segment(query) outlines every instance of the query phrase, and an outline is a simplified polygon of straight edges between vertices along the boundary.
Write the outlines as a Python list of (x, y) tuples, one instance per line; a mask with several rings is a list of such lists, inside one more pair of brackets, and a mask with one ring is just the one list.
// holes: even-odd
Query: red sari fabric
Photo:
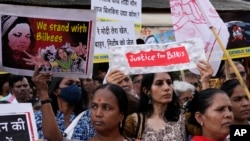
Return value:
[(194, 136), (191, 141), (217, 141), (203, 136)]

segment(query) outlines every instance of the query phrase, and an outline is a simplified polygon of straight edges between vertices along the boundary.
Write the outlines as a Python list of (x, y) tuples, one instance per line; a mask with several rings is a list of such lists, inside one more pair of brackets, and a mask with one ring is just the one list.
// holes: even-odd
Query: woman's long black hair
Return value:
[[(154, 77), (155, 77), (155, 73), (150, 73), (148, 74), (144, 74), (143, 77), (141, 84), (140, 95), (141, 96), (140, 101), (138, 113), (143, 113), (149, 116), (150, 115), (153, 113), (153, 105), (151, 104), (149, 104), (150, 98), (144, 91), (143, 89), (145, 89), (150, 90), (153, 83)], [(173, 90), (172, 102), (171, 100), (170, 104), (169, 102), (166, 110), (164, 113), (164, 119), (168, 121), (177, 121), (179, 120), (179, 116), (181, 112), (181, 109), (178, 97), (175, 94)], [(174, 78), (174, 74), (172, 73), (168, 73), (172, 79)]]

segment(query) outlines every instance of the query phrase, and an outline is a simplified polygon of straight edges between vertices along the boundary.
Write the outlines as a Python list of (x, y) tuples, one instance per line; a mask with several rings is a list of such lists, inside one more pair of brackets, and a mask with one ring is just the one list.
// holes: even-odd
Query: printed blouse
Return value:
[(185, 141), (186, 139), (185, 122), (185, 118), (183, 114), (180, 114), (180, 117), (178, 121), (177, 122), (171, 121), (166, 122), (165, 126), (161, 129), (158, 131), (156, 131), (150, 127), (146, 125), (142, 135), (142, 141)]
[[(90, 110), (87, 110), (85, 113), (78, 122), (74, 129), (73, 134), (71, 139), (85, 141), (91, 138), (95, 135), (95, 131), (91, 123), (90, 118)], [(37, 111), (36, 113), (35, 111), (35, 118), (38, 132), (38, 136), (40, 139), (45, 137), (44, 136), (42, 130), (42, 113), (41, 111)], [(58, 111), (56, 115), (56, 118), (58, 126), (62, 134), (66, 128), (67, 128), (64, 122), (64, 116), (62, 112)], [(75, 117), (76, 116), (72, 114), (70, 117), (70, 122), (72, 122)]]

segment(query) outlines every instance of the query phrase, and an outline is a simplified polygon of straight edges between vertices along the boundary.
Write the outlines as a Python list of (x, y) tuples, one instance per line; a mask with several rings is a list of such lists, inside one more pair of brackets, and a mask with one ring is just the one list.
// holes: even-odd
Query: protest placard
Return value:
[(135, 37), (135, 32), (134, 28), (133, 23), (124, 21), (120, 22), (97, 22), (96, 25), (96, 31), (94, 55), (94, 63), (99, 63), (108, 62), (108, 48), (109, 46), (130, 45), (134, 45), (136, 44)]
[[(245, 47), (241, 48), (229, 49), (227, 50), (231, 58), (234, 59), (248, 57), (250, 57), (250, 47)], [(226, 54), (224, 54), (222, 59), (225, 60), (228, 58), (224, 55)]]
[(29, 103), (24, 103), (20, 104), (0, 104), (0, 140), (3, 141), (34, 141), (38, 139), (37, 129), (36, 127), (32, 105)]
[(139, 74), (159, 72), (163, 72), (176, 71), (188, 69), (195, 68), (198, 61), (201, 60), (206, 60), (204, 49), (202, 48), (204, 45), (204, 41), (199, 38), (195, 39), (191, 39), (186, 41), (178, 42), (174, 42), (166, 44), (139, 45), (129, 46), (117, 46), (109, 47), (109, 65), (110, 69), (118, 69), (122, 71), (126, 74)]
[(42, 64), (43, 66), (41, 71), (46, 72), (52, 72), (54, 76), (65, 76), (90, 77), (93, 68), (94, 40), (95, 32), (96, 14), (95, 10), (66, 9), (29, 6), (6, 5), (0, 4), (1, 12), (0, 10), (1, 22), (1, 32), (2, 37), (0, 41), (1, 46), (0, 53), (2, 57), (0, 61), (1, 70), (7, 71), (14, 74), (19, 74), (31, 76), (33, 75), (34, 66), (37, 64)]
[(91, 9), (97, 11), (97, 17), (99, 21), (130, 21), (134, 23), (135, 24), (135, 28), (139, 30), (141, 29), (141, 7), (142, 1), (140, 0), (91, 0)]

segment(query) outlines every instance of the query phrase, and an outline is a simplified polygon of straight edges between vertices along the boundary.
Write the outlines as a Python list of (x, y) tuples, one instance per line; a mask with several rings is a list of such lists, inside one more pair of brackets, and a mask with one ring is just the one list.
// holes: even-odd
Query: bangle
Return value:
[(53, 102), (52, 101), (52, 99), (46, 99), (44, 100), (40, 100), (41, 105), (45, 104)]

